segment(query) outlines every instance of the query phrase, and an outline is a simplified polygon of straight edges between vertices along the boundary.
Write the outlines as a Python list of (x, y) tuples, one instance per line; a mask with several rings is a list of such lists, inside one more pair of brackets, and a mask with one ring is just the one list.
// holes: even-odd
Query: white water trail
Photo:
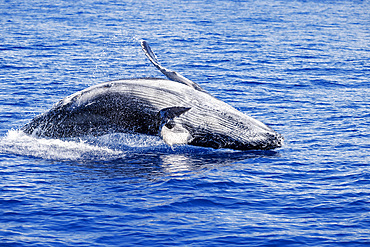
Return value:
[(163, 142), (159, 139), (155, 137), (150, 137), (139, 135), (116, 134), (106, 135), (99, 137), (73, 138), (67, 139), (53, 139), (33, 137), (18, 130), (9, 130), (6, 135), (0, 138), (0, 153), (5, 153), (54, 160), (110, 160), (124, 158), (126, 153), (132, 149), (149, 147), (163, 145)]

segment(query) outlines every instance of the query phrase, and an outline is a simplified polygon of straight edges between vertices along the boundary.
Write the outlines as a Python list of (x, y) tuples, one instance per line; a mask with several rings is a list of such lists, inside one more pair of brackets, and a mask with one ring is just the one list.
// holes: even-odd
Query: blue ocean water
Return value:
[[(12, 1), (2, 0), (0, 7), (0, 246), (250, 246), (370, 246), (370, 173), (369, 169), (370, 131), (370, 20), (370, 1), (279, 1), (275, 0), (239, 1), (95, 1), (91, 0), (73, 1)], [(148, 40), (163, 65), (198, 83), (210, 93), (249, 115), (269, 125), (285, 137), (285, 146), (272, 151), (232, 151), (183, 146), (169, 148), (158, 138), (139, 135), (115, 134), (94, 138), (64, 140), (36, 138), (22, 134), (18, 129), (64, 97), (90, 86), (113, 79), (143, 77), (163, 77), (144, 56), (139, 45), (141, 39)]]

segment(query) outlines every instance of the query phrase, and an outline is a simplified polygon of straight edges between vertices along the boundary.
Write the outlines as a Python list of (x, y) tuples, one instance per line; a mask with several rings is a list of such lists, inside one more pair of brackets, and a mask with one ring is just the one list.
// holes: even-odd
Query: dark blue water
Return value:
[[(119, 1), (2, 1), (0, 8), (0, 246), (7, 246), (235, 246), (363, 246), (370, 245), (370, 173), (369, 169), (370, 131), (370, 3), (366, 1)], [(62, 140), (38, 139), (24, 135), (18, 129), (64, 97), (92, 85), (114, 79), (152, 76), (163, 77), (144, 56), (139, 45), (141, 39), (148, 40), (163, 65), (198, 83), (213, 95), (274, 128), (285, 136), (285, 145), (278, 150), (242, 152), (182, 146), (169, 149), (159, 138), (118, 134), (93, 138)]]

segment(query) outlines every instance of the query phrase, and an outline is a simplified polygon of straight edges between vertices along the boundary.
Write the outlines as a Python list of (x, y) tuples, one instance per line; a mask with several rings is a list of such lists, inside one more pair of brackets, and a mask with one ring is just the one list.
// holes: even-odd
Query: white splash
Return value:
[(83, 160), (87, 159), (96, 160), (110, 160), (124, 157), (125, 152), (121, 150), (116, 150), (108, 147), (89, 144), (86, 140), (77, 139), (65, 140), (55, 139), (37, 138), (26, 134), (18, 130), (10, 130), (4, 137), (0, 138), (0, 153), (8, 153), (26, 156), (29, 156), (46, 159), (61, 160)]
[(114, 148), (115, 149), (121, 149), (128, 150), (126, 149), (147, 148), (156, 147), (165, 145), (160, 137), (156, 136), (150, 136), (142, 134), (115, 133), (109, 134), (98, 137), (92, 137), (86, 138), (86, 142), (93, 143), (96, 145)]

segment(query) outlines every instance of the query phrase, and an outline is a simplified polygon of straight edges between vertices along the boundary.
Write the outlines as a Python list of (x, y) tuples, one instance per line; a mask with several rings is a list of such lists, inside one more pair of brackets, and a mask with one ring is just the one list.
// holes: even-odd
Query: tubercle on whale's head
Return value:
[(274, 131), (275, 132), (268, 132), (264, 134), (265, 139), (260, 143), (260, 149), (273, 149), (282, 147), (283, 143), (284, 143), (284, 139), (282, 135)]
[(250, 131), (240, 131), (237, 135), (224, 132), (211, 132), (204, 130), (198, 130), (197, 133), (192, 133), (194, 138), (187, 144), (198, 146), (211, 147), (217, 149), (221, 148), (225, 148), (237, 150), (268, 150), (282, 147), (284, 140), (281, 134), (278, 133), (271, 129), (267, 131), (254, 132), (252, 135)]
[(239, 128), (241, 135), (236, 139), (241, 140), (242, 144), (241, 143), (242, 149), (253, 149), (266, 150), (278, 148), (282, 147), (284, 140), (283, 136), (268, 126), (261, 122), (255, 119), (250, 117), (244, 115), (244, 121), (242, 125), (241, 123)]
[(224, 147), (239, 150), (268, 150), (282, 147), (284, 141), (283, 137), (279, 134), (278, 133), (274, 134), (267, 133), (255, 140), (243, 141), (238, 141), (230, 142)]
[(228, 148), (240, 150), (268, 150), (282, 147), (284, 140), (283, 136), (268, 126), (257, 120), (248, 116), (241, 114), (241, 118), (237, 121), (232, 124), (233, 128), (232, 134), (226, 146)]
[(248, 128), (243, 131), (236, 140), (236, 145), (240, 147), (236, 149), (249, 150), (247, 149), (266, 150), (273, 149), (282, 147), (284, 143), (284, 139), (282, 135), (278, 133), (269, 127), (261, 123), (261, 126), (252, 125), (252, 128)]

